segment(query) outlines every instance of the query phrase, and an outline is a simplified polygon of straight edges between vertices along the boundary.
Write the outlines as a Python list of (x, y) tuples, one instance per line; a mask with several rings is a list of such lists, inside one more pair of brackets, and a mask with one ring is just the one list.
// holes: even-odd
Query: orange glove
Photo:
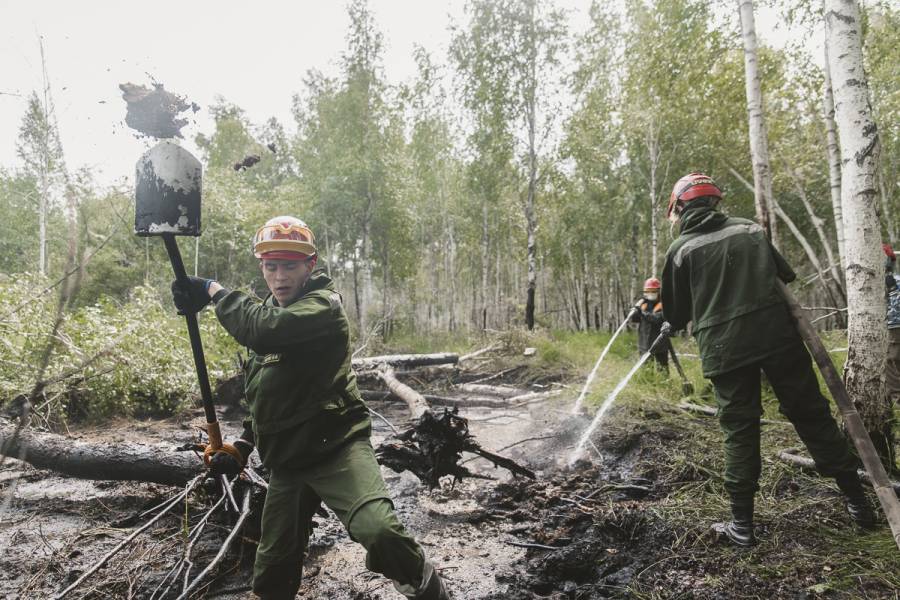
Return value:
[(204, 451), (204, 461), (210, 469), (216, 475), (223, 474), (229, 476), (234, 476), (241, 472), (247, 462), (249, 455), (254, 447), (244, 440), (238, 440), (234, 445), (225, 443), (219, 448), (214, 450), (208, 445)]

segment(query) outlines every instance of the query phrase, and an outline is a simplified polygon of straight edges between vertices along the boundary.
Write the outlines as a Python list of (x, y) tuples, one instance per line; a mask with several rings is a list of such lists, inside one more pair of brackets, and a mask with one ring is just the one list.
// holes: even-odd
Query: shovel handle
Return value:
[[(214, 450), (222, 447), (222, 439), (213, 401), (196, 313), (189, 313), (184, 315), (187, 326), (206, 419), (209, 444)], [(177, 243), (173, 234), (164, 234), (162, 236), (177, 282), (185, 288), (188, 284), (188, 278)]]
[(685, 382), (689, 381), (685, 373), (678, 357), (671, 342), (671, 340), (667, 340), (669, 348), (668, 349), (673, 362), (680, 376)]

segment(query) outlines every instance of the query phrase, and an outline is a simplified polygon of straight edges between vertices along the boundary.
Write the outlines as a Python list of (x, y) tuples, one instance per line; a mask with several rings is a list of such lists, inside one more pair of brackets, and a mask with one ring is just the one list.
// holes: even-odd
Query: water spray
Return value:
[(671, 324), (664, 322), (659, 335), (648, 350), (641, 357), (628, 373), (616, 386), (600, 406), (591, 423), (580, 439), (568, 462), (569, 466), (573, 465), (581, 454), (583, 448), (602, 421), (604, 417), (618, 396), (642, 365), (646, 362), (653, 352), (660, 344), (667, 343), (672, 332)]
[(614, 333), (600, 355), (589, 375), (578, 397), (572, 410), (572, 414), (578, 414), (589, 389), (595, 378), (599, 367), (616, 339), (637, 311), (639, 307), (635, 306), (628, 314), (625, 319)]

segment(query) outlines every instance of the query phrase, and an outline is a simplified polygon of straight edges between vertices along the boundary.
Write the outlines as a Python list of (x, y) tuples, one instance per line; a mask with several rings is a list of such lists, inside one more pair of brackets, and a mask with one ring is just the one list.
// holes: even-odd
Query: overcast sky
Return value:
[[(137, 139), (123, 123), (125, 106), (117, 86), (121, 82), (149, 83), (150, 76), (205, 108), (219, 95), (243, 108), (252, 122), (261, 123), (274, 116), (292, 130), (291, 97), (302, 89), (302, 76), (312, 67), (334, 74), (349, 24), (345, 2), (337, 0), (246, 0), (240, 3), (229, 0), (155, 0), (148, 2), (101, 0), (0, 0), (0, 167), (12, 170), (20, 166), (15, 152), (18, 132), (30, 92), (41, 88), (41, 64), (38, 35), (43, 37), (46, 60), (65, 156), (70, 169), (90, 166), (100, 183), (107, 184), (131, 178), (135, 162), (150, 142)], [(387, 78), (394, 83), (411, 79), (416, 71), (411, 52), (415, 43), (424, 46), (439, 61), (445, 61), (451, 20), (464, 21), (464, 0), (371, 0), (370, 4), (386, 43), (384, 61)], [(590, 0), (556, 0), (556, 4), (569, 10), (572, 27), (577, 32), (585, 27)], [(778, 45), (785, 33), (776, 31), (774, 15), (764, 10), (758, 17), (760, 37)], [(210, 132), (211, 123), (204, 109), (183, 133), (190, 139), (199, 131)]]

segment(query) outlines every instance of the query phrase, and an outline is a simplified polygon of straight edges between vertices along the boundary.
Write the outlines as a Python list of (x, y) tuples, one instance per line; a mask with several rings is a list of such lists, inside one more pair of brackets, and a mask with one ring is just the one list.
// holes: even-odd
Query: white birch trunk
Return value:
[(772, 223), (768, 210), (772, 200), (772, 182), (761, 88), (758, 70), (757, 49), (757, 42), (755, 30), (754, 7), (752, 0), (738, 0), (738, 5), (741, 24), (745, 63), (745, 77), (750, 145), (754, 184), (754, 197), (758, 222), (773, 239)]
[(42, 189), (39, 201), (39, 270), (40, 275), (46, 275), (47, 269), (47, 258), (46, 254), (47, 244), (47, 236), (46, 232), (48, 205), (49, 185), (42, 182)]
[(869, 100), (867, 80), (864, 71), (859, 7), (856, 0), (825, 0), (824, 7), (835, 108), (841, 151), (842, 177), (841, 202), (843, 211), (846, 259), (845, 272), (848, 301), (848, 340), (849, 350), (844, 372), (846, 385), (877, 448), (882, 455), (891, 448), (890, 400), (884, 392), (883, 376), (886, 352), (886, 337), (881, 228), (877, 214), (876, 171), (879, 149), (877, 130)]
[(651, 275), (655, 277), (658, 273), (658, 242), (657, 223), (656, 204), (657, 182), (657, 173), (660, 154), (659, 141), (659, 129), (654, 129), (652, 116), (648, 126), (647, 141), (647, 145), (649, 157), (649, 187), (651, 242)]
[(828, 43), (826, 39), (824, 46), (825, 61), (824, 74), (823, 115), (826, 132), (826, 143), (829, 167), (829, 182), (841, 271), (845, 270), (844, 226), (841, 199), (841, 159), (836, 126), (834, 121), (835, 115), (833, 91), (829, 61)]

